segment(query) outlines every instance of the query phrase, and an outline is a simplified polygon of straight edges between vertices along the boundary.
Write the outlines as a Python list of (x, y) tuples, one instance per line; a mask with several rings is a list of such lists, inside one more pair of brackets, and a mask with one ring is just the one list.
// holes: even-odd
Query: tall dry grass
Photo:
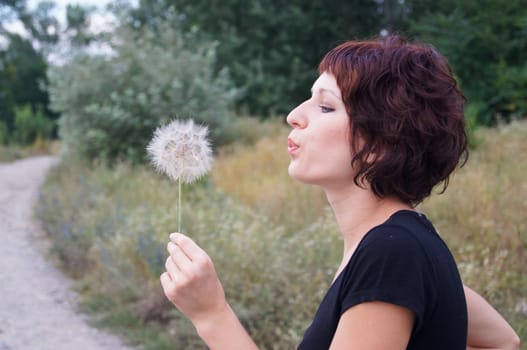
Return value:
[(230, 196), (234, 197), (244, 205), (259, 213), (268, 217), (273, 223), (286, 226), (291, 232), (304, 227), (317, 218), (324, 214), (324, 208), (327, 203), (323, 192), (319, 189), (301, 184), (290, 179), (287, 170), (289, 159), (286, 151), (287, 147), (287, 136), (289, 129), (282, 125), (271, 135), (262, 137), (250, 147), (240, 146), (223, 150), (219, 153), (217, 162), (211, 175), (212, 181), (217, 188)]
[(422, 205), (421, 209), (427, 212), (455, 253), (464, 282), (486, 296), (513, 325), (522, 339), (527, 339), (527, 155), (527, 123), (523, 121), (513, 123), (493, 129), (483, 129), (478, 132), (479, 146), (471, 155), (468, 164), (454, 176), (446, 193), (440, 196), (434, 196)]
[[(55, 168), (42, 192), (38, 209), (38, 214), (52, 240), (52, 248), (70, 274), (79, 279), (79, 287), (85, 298), (84, 307), (98, 312), (102, 324), (110, 324), (129, 335), (134, 341), (147, 342), (146, 349), (199, 349), (203, 347), (190, 324), (170, 306), (161, 293), (158, 277), (163, 267), (166, 255), (165, 248), (169, 233), (177, 228), (176, 215), (177, 191), (175, 185), (146, 168), (122, 164), (110, 169), (100, 164), (90, 166), (69, 161)], [(208, 251), (214, 261), (233, 307), (262, 347), (268, 349), (293, 348), (299, 340), (331, 277), (340, 249), (335, 229), (330, 213), (322, 212), (315, 218), (307, 218), (302, 229), (293, 231), (217, 189), (210, 179), (192, 187), (184, 187), (183, 229)], [(149, 333), (147, 340), (137, 334), (146, 325), (160, 332)], [(321, 231), (329, 232), (323, 237), (317, 237)], [(137, 317), (145, 323), (138, 326)]]
[[(220, 151), (210, 177), (194, 186), (184, 187), (183, 227), (213, 258), (230, 300), (245, 325), (264, 349), (294, 349), (331, 279), (341, 253), (340, 241), (335, 222), (320, 190), (295, 183), (287, 176), (286, 129), (280, 124), (264, 127), (265, 134), (253, 144), (245, 142)], [(100, 321), (118, 328), (132, 339), (145, 344), (146, 349), (204, 349), (191, 326), (166, 301), (161, 294), (158, 279), (166, 254), (164, 249), (168, 234), (178, 226), (175, 220), (177, 190), (173, 183), (155, 174), (148, 168), (123, 164), (110, 168), (101, 164), (87, 165), (67, 160), (50, 175), (42, 192), (38, 212), (53, 242), (53, 248), (69, 271), (79, 278), (86, 308), (96, 311)], [(527, 189), (524, 173), (527, 168), (527, 122), (521, 122), (497, 129), (479, 131), (480, 147), (472, 153), (469, 163), (454, 176), (446, 194), (429, 199), (419, 207), (431, 218), (455, 254), (465, 282), (488, 298), (513, 325), (523, 339), (527, 336), (527, 233), (526, 229)], [(246, 125), (253, 128), (254, 120)]]

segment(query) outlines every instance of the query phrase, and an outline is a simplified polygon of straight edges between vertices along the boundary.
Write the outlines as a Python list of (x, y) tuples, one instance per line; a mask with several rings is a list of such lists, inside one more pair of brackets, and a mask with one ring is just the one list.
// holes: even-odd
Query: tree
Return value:
[(410, 26), (414, 35), (424, 41), (431, 42), (448, 58), (470, 103), (474, 104), (479, 124), (493, 124), (502, 119), (507, 120), (515, 116), (521, 117), (527, 113), (527, 43), (527, 8), (523, 0), (498, 1), (492, 0), (466, 0), (462, 1), (442, 0), (436, 2), (436, 8), (414, 19)]
[[(57, 116), (48, 109), (49, 98), (45, 88), (47, 64), (43, 48), (56, 43), (58, 39), (59, 25), (57, 20), (52, 14), (55, 4), (49, 1), (40, 2), (34, 11), (28, 11), (26, 1), (21, 0), (1, 0), (0, 5), (0, 34), (6, 43), (5, 47), (0, 47), (0, 122), (4, 131), (14, 135), (16, 127), (45, 125), (41, 122), (42, 117), (49, 119), (48, 125), (53, 125), (53, 121)], [(5, 22), (19, 19), (26, 29), (26, 35), (8, 32), (5, 28)], [(16, 135), (36, 135), (36, 133), (25, 130), (17, 130)], [(16, 110), (23, 116), (24, 123), (15, 123)], [(43, 130), (42, 135), (49, 135), (48, 130)], [(26, 142), (28, 138), (24, 137), (18, 139)], [(37, 118), (33, 121), (29, 121), (32, 117)]]
[(65, 34), (68, 36), (70, 43), (77, 47), (81, 47), (89, 44), (97, 38), (88, 31), (90, 16), (95, 10), (95, 8), (91, 6), (84, 6), (77, 4), (68, 4), (66, 8), (66, 25)]
[(167, 16), (169, 8), (173, 8), (176, 15), (172, 17), (186, 31), (197, 33), (206, 39), (219, 41), (216, 71), (228, 66), (234, 82), (243, 92), (237, 100), (237, 105), (261, 116), (286, 112), (308, 96), (310, 87), (317, 75), (316, 67), (325, 52), (338, 43), (347, 39), (370, 36), (378, 33), (381, 21), (378, 12), (378, 2), (355, 0), (345, 2), (334, 0), (322, 2), (295, 0), (288, 1), (274, 0), (159, 0), (151, 1), (141, 0), (137, 9), (131, 10), (132, 24), (143, 26), (155, 26), (157, 19)]
[(156, 127), (174, 118), (193, 118), (199, 123), (208, 125), (214, 146), (232, 140), (232, 115), (228, 109), (236, 91), (232, 88), (226, 70), (217, 74), (213, 72), (216, 44), (203, 42), (190, 34), (185, 34), (166, 23), (158, 22), (158, 31), (147, 28), (140, 32), (134, 32), (128, 27), (119, 28), (112, 39), (113, 53), (111, 57), (81, 53), (65, 65), (52, 67), (49, 71), (49, 90), (53, 109), (61, 115), (59, 122), (61, 135), (66, 149), (87, 159), (103, 158), (107, 160), (120, 159), (143, 161), (146, 155), (145, 149)]
[(6, 31), (4, 27), (5, 23), (19, 18), (21, 13), (25, 12), (26, 6), (26, 0), (0, 0), (0, 34), (2, 34)]
[[(28, 126), (33, 127), (44, 125), (42, 118), (50, 119), (48, 125), (53, 125), (58, 116), (49, 109), (49, 97), (46, 89), (47, 81), (46, 72), (48, 65), (46, 57), (52, 52), (56, 51), (57, 45), (61, 36), (70, 42), (75, 49), (81, 48), (93, 41), (95, 37), (88, 32), (89, 18), (95, 8), (78, 5), (67, 5), (67, 25), (63, 30), (58, 20), (53, 16), (56, 5), (53, 1), (40, 1), (33, 10), (28, 9), (26, 0), (0, 0), (0, 35), (5, 43), (5, 47), (0, 47), (0, 123), (0, 127), (4, 133), (12, 134), (10, 139), (27, 142), (28, 136), (38, 134), (30, 130), (14, 130), (15, 128)], [(6, 23), (19, 20), (25, 30), (25, 34), (11, 33), (6, 28)], [(47, 129), (42, 131), (41, 136), (50, 135)], [(16, 115), (22, 116), (17, 119), (24, 121), (16, 124)], [(3, 142), (7, 141), (4, 135)], [(16, 136), (24, 134), (24, 137)]]
[(58, 20), (53, 15), (53, 11), (57, 5), (51, 1), (40, 1), (37, 5), (34, 11), (29, 11), (25, 10), (21, 11), (19, 17), (26, 29), (29, 33), (33, 41), (41, 45), (51, 45), (57, 43), (59, 36), (60, 26)]
[[(38, 110), (46, 110), (49, 102), (49, 99), (44, 87), (46, 80), (46, 73), (47, 65), (42, 54), (35, 50), (31, 42), (16, 34), (8, 34), (9, 44), (5, 50), (0, 50), (0, 120), (7, 126), (7, 130), (11, 131), (14, 126), (14, 114), (16, 106), (30, 106), (35, 113)], [(52, 117), (48, 111), (47, 117)]]

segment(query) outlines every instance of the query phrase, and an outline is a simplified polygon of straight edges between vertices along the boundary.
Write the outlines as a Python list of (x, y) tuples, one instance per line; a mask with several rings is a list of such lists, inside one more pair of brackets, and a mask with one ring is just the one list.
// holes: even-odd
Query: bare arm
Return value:
[(381, 302), (366, 302), (352, 307), (343, 313), (339, 321), (336, 332), (330, 347), (330, 350), (366, 349), (371, 350), (402, 350), (406, 349), (410, 338), (415, 317), (413, 312), (403, 307), (392, 304)]
[(224, 291), (215, 271), (213, 264), (209, 256), (189, 238), (181, 234), (172, 234), (167, 247), (170, 255), (165, 264), (167, 271), (160, 276), (164, 292), (168, 299), (187, 317), (191, 320), (203, 341), (208, 345), (211, 350), (258, 350), (257, 346), (250, 337), (226, 301)]
[(467, 302), (468, 314), (468, 327), (467, 350), (485, 349), (492, 350), (519, 350), (520, 340), (518, 336), (512, 328), (506, 321), (485, 299), (469, 288), (464, 285), (465, 294)]

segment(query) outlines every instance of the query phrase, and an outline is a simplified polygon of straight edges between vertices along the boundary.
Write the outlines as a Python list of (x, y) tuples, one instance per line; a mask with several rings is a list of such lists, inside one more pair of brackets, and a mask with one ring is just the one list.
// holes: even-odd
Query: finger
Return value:
[(195, 259), (199, 259), (205, 256), (207, 256), (204, 250), (199, 247), (193, 240), (186, 236), (180, 233), (172, 233), (170, 236), (170, 240), (176, 245), (181, 248), (182, 251), (188, 256), (190, 260), (194, 261)]
[(180, 271), (184, 272), (185, 271), (189, 271), (192, 267), (192, 262), (188, 256), (184, 253), (180, 247), (171, 242), (170, 241), (167, 245), (167, 249), (170, 253), (170, 257)]
[(163, 272), (160, 276), (160, 281), (165, 292), (168, 290), (172, 283), (172, 281), (168, 272)]
[(176, 265), (171, 257), (168, 257), (165, 263), (165, 268), (172, 282), (176, 282), (177, 280), (181, 278), (181, 272), (177, 265)]
[(160, 279), (163, 291), (165, 295), (170, 300), (172, 300), (173, 295), (174, 291), (174, 284), (170, 277), (170, 275), (166, 272), (165, 272), (161, 274)]

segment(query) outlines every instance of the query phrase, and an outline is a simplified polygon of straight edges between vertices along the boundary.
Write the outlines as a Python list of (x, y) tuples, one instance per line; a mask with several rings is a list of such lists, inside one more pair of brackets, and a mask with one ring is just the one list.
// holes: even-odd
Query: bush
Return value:
[(157, 30), (144, 30), (139, 34), (125, 27), (118, 28), (112, 42), (113, 54), (106, 56), (90, 56), (82, 53), (65, 65), (52, 67), (48, 73), (51, 105), (54, 110), (62, 114), (59, 123), (59, 132), (64, 142), (64, 148), (90, 159), (102, 157), (109, 160), (119, 158), (140, 161), (145, 159), (145, 148), (156, 127), (175, 118), (192, 118), (201, 123), (208, 125), (213, 143), (219, 145), (230, 141), (234, 136), (230, 126), (233, 118), (229, 109), (236, 92), (232, 87), (226, 69), (214, 76), (213, 71), (215, 60), (216, 43), (205, 43), (196, 41), (192, 34), (183, 33), (168, 25), (163, 25)]
[(28, 145), (34, 142), (38, 139), (50, 139), (54, 126), (54, 122), (48, 118), (45, 117), (41, 110), (33, 111), (30, 106), (26, 105), (15, 109), (15, 114), (14, 127), (12, 133), (12, 141), (20, 145)]
[(6, 145), (8, 140), (8, 128), (6, 122), (0, 120), (0, 145)]

